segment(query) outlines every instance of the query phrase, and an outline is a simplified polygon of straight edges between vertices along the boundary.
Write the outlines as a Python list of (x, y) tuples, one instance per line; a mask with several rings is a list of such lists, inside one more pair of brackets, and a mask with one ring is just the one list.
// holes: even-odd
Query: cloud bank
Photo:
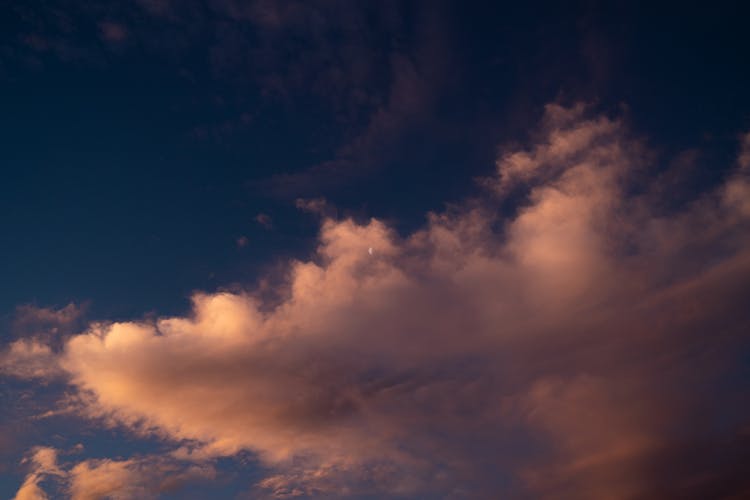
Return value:
[[(7, 347), (2, 359), (3, 371), (22, 378), (57, 377), (67, 381), (75, 396), (65, 400), (70, 410), (98, 425), (115, 426), (175, 445), (168, 459), (201, 465), (246, 451), (256, 456), (267, 473), (252, 489), (254, 496), (291, 497), (405, 496), (579, 498), (703, 498), (707, 491), (739, 496), (750, 494), (750, 483), (741, 475), (742, 447), (750, 434), (750, 413), (740, 366), (748, 354), (750, 271), (748, 138), (743, 139), (737, 162), (725, 180), (686, 203), (664, 208), (661, 181), (646, 143), (632, 135), (623, 121), (593, 114), (583, 105), (567, 108), (552, 103), (528, 147), (500, 153), (495, 176), (482, 182), (490, 194), (430, 215), (424, 228), (404, 237), (379, 220), (323, 219), (317, 252), (309, 261), (293, 261), (275, 303), (266, 303), (259, 293), (197, 293), (189, 316), (91, 325), (82, 333), (69, 336), (60, 350), (26, 337)], [(104, 461), (77, 466), (65, 474), (101, 478), (123, 470), (138, 476), (146, 469)], [(33, 471), (18, 493), (38, 487)], [(75, 493), (84, 479), (75, 479), (69, 491), (77, 498), (99, 498)], [(118, 499), (142, 496), (121, 489)]]

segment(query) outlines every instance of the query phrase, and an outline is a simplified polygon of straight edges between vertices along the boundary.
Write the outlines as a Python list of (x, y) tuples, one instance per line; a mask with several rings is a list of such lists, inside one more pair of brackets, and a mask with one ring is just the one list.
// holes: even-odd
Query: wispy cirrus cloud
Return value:
[[(735, 442), (747, 433), (750, 409), (739, 397), (743, 382), (725, 383), (748, 349), (746, 298), (750, 281), (750, 218), (743, 201), (749, 185), (741, 163), (722, 185), (667, 213), (653, 200), (653, 189), (638, 189), (653, 159), (644, 140), (635, 137), (620, 120), (593, 114), (586, 106), (548, 105), (534, 144), (500, 154), (496, 175), (484, 182), (493, 192), (491, 198), (470, 200), (443, 213), (431, 213), (424, 228), (402, 237), (380, 220), (323, 219), (316, 253), (310, 260), (289, 262), (289, 281), (279, 286), (280, 303), (266, 308), (259, 293), (197, 293), (190, 315), (138, 321), (96, 323), (68, 339), (61, 351), (38, 350), (40, 357), (51, 356), (76, 397), (73, 411), (95, 424), (118, 427), (172, 444), (171, 459), (210, 465), (215, 459), (250, 451), (268, 472), (253, 488), (256, 495), (325, 497), (445, 495), (458, 497), (623, 498), (691, 497), (719, 482), (732, 485), (730, 493), (740, 496), (750, 491), (731, 450), (712, 461), (675, 459), (679, 451), (709, 443)], [(514, 214), (503, 217), (497, 209), (509, 195), (521, 199)], [(3, 362), (10, 367), (15, 356), (11, 350)], [(125, 467), (140, 478), (142, 469)]]

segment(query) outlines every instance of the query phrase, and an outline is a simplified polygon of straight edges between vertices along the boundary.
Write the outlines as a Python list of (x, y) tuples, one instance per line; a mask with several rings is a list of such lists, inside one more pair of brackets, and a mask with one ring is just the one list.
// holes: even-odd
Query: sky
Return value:
[(691, 5), (579, 2), (155, 0), (85, 2), (29, 0), (2, 4), (0, 33), (0, 499), (286, 499), (290, 498), (737, 499), (750, 496), (745, 468), (750, 458), (750, 309), (750, 76), (747, 10), (739, 1)]

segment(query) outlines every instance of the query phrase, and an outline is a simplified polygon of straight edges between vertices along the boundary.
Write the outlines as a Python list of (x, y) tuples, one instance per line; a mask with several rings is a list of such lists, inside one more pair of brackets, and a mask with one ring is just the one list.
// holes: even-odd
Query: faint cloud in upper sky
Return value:
[(105, 41), (116, 43), (123, 42), (128, 36), (128, 31), (125, 26), (119, 23), (108, 21), (100, 22), (99, 26), (102, 37)]
[(236, 239), (236, 246), (239, 248), (243, 248), (247, 246), (249, 242), (248, 238), (245, 236), (241, 236)]
[(295, 199), (295, 206), (299, 209), (311, 213), (319, 215), (329, 215), (332, 208), (328, 203), (326, 199), (322, 197), (308, 199), (300, 198)]
[(273, 226), (273, 221), (270, 215), (264, 213), (260, 213), (256, 215), (255, 220), (257, 223), (266, 229), (271, 229)]
[(71, 329), (75, 328), (85, 313), (87, 308), (87, 304), (81, 304), (70, 303), (62, 308), (41, 307), (31, 304), (26, 304), (17, 306), (14, 317), (13, 326), (16, 333), (25, 335), (71, 333)]

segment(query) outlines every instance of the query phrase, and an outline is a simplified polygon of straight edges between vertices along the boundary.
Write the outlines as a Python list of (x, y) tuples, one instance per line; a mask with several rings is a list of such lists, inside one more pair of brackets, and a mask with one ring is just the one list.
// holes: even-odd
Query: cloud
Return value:
[[(447, 31), (441, 26), (444, 7), (440, 2), (416, 5), (412, 13), (396, 2), (379, 2), (375, 8), (347, 3), (290, 4), (282, 8), (272, 2), (257, 2), (252, 18), (268, 38), (266, 46), (260, 51), (273, 67), (282, 64), (265, 79), (269, 95), (288, 95), (293, 90), (314, 94), (332, 108), (337, 122), (346, 124), (349, 131), (325, 160), (304, 168), (276, 175), (256, 183), (263, 191), (289, 198), (314, 194), (352, 182), (391, 162), (403, 145), (404, 137), (416, 131), (424, 132), (440, 98), (446, 94), (451, 71), (457, 71), (458, 64), (445, 41)], [(291, 62), (282, 50), (289, 45), (295, 47), (285, 52), (295, 54)]]
[(300, 198), (296, 199), (295, 206), (300, 210), (322, 216), (332, 214), (333, 209), (324, 197), (320, 197), (309, 199)]
[(0, 351), (0, 373), (24, 378), (50, 379), (62, 374), (58, 365), (58, 357), (55, 351), (60, 349), (66, 338), (74, 333), (80, 324), (87, 306), (71, 303), (59, 309), (39, 307), (29, 304), (17, 306), (11, 328), (18, 338), (10, 343)]
[(724, 201), (737, 211), (741, 213), (746, 217), (750, 216), (750, 132), (742, 137), (741, 146), (741, 150), (738, 159), (738, 169), (726, 185), (724, 193)]
[(60, 309), (38, 307), (31, 304), (20, 305), (16, 309), (14, 320), (14, 329), (25, 334), (43, 333), (58, 333), (62, 330), (66, 330), (75, 326), (85, 312), (86, 306), (71, 303)]
[(128, 36), (128, 31), (126, 27), (119, 23), (108, 21), (99, 22), (99, 27), (102, 38), (106, 41), (112, 43), (120, 43), (126, 40)]
[(49, 447), (37, 447), (32, 450), (31, 456), (25, 461), (30, 463), (32, 470), (26, 477), (23, 483), (16, 494), (13, 500), (46, 500), (48, 497), (39, 485), (40, 481), (50, 476), (60, 476), (64, 474), (57, 465), (57, 450)]
[(168, 456), (142, 456), (124, 460), (102, 459), (89, 459), (78, 462), (58, 463), (58, 450), (48, 447), (38, 447), (33, 450), (30, 460), (32, 469), (17, 492), (14, 500), (37, 499), (45, 499), (50, 498), (40, 485), (41, 480), (46, 480), (56, 492), (74, 500), (94, 500), (104, 498), (113, 498), (128, 500), (157, 498), (159, 494), (177, 491), (187, 483), (211, 480), (216, 477), (215, 469), (209, 465), (184, 464)]
[[(745, 305), (750, 279), (749, 215), (735, 193), (747, 186), (741, 169), (729, 176), (723, 185), (668, 213), (656, 205), (650, 189), (639, 189), (654, 157), (620, 120), (593, 115), (585, 106), (549, 105), (533, 145), (501, 153), (496, 176), (483, 182), (493, 190), (493, 199), (475, 199), (429, 217), (424, 228), (402, 237), (380, 220), (323, 219), (316, 253), (309, 261), (291, 261), (279, 304), (264, 305), (260, 292), (194, 294), (191, 315), (148, 320), (96, 324), (67, 340), (61, 353), (52, 354), (77, 397), (76, 413), (101, 425), (119, 427), (174, 444), (173, 458), (200, 463), (251, 451), (269, 472), (256, 486), (259, 495), (331, 497), (439, 495), (461, 497), (533, 496), (541, 498), (658, 498), (685, 494), (685, 484), (702, 485), (736, 469), (698, 462), (678, 463), (675, 450), (739, 439), (750, 421), (750, 408), (737, 396), (739, 382), (726, 384), (728, 373), (747, 352), (749, 318)], [(92, 462), (77, 469), (86, 477), (130, 471), (138, 477), (148, 473), (134, 466)], [(691, 478), (669, 485), (647, 473), (656, 466), (667, 473), (684, 466)], [(498, 207), (515, 199), (516, 212), (503, 216)], [(721, 456), (716, 462), (736, 463), (736, 455)], [(749, 485), (734, 481), (735, 494)]]
[(267, 214), (263, 213), (259, 213), (255, 218), (255, 221), (262, 226), (267, 229), (271, 229), (273, 226), (273, 221), (271, 217)]
[[(444, 88), (447, 73), (454, 70), (442, 41), (447, 31), (435, 37), (439, 6), (435, 2), (408, 7), (394, 0), (367, 4), (340, 1), (288, 2), (213, 0), (143, 0), (110, 8), (87, 5), (63, 8), (52, 5), (34, 9), (25, 5), (12, 9), (16, 28), (10, 48), (20, 64), (43, 67), (51, 56), (64, 62), (104, 68), (126, 53), (161, 64), (189, 80), (205, 77), (231, 87), (249, 88), (270, 104), (289, 110), (307, 110), (311, 104), (326, 138), (318, 141), (315, 165), (291, 165), (289, 173), (265, 180), (251, 179), (253, 185), (292, 198), (310, 192), (311, 186), (331, 186), (347, 179), (356, 179), (377, 165), (391, 160), (404, 136), (426, 122)], [(194, 138), (222, 144), (246, 133), (264, 107), (253, 109), (248, 99), (225, 92), (204, 97), (212, 116), (187, 126), (188, 133)], [(229, 108), (240, 110), (228, 115), (225, 107), (231, 101)]]
[(7, 349), (0, 354), (0, 373), (23, 378), (30, 378), (49, 379), (61, 374), (57, 357), (48, 345), (34, 340), (17, 340), (9, 345)]
[[(623, 160), (627, 160), (614, 144), (621, 131), (619, 124), (603, 116), (587, 118), (585, 114), (586, 109), (583, 103), (569, 109), (553, 103), (546, 106), (545, 114), (540, 131), (546, 138), (529, 150), (515, 150), (503, 153), (497, 163), (498, 179), (491, 180), (502, 195), (519, 186), (529, 188), (552, 180), (571, 167), (571, 162), (581, 159), (592, 161), (607, 160), (596, 155), (610, 155), (610, 159), (618, 160), (618, 166), (628, 168), (629, 164), (623, 164)], [(611, 155), (620, 155), (613, 159)]]
[(38, 484), (38, 480), (34, 477), (27, 477), (22, 485), (19, 489), (14, 497), (14, 500), (45, 500), (49, 498), (46, 494), (40, 487)]
[(93, 500), (102, 498), (144, 499), (157, 497), (159, 493), (173, 492), (189, 482), (210, 480), (215, 478), (215, 471), (212, 466), (200, 465), (181, 465), (163, 458), (153, 457), (147, 457), (139, 459), (117, 460), (103, 459), (82, 461), (69, 470), (69, 490), (72, 500)]
[(393, 78), (389, 88), (387, 101), (372, 112), (365, 127), (350, 141), (338, 148), (333, 159), (322, 162), (300, 172), (275, 176), (270, 182), (270, 187), (281, 195), (290, 195), (309, 193), (312, 187), (329, 186), (359, 177), (371, 171), (376, 163), (388, 158), (389, 153), (402, 135), (413, 127), (426, 114), (434, 96), (437, 79), (430, 81), (409, 57), (398, 54), (394, 54), (390, 63)]
[(741, 138), (741, 150), (738, 159), (738, 164), (740, 168), (744, 171), (745, 170), (750, 169), (750, 131), (749, 133), (743, 134)]

